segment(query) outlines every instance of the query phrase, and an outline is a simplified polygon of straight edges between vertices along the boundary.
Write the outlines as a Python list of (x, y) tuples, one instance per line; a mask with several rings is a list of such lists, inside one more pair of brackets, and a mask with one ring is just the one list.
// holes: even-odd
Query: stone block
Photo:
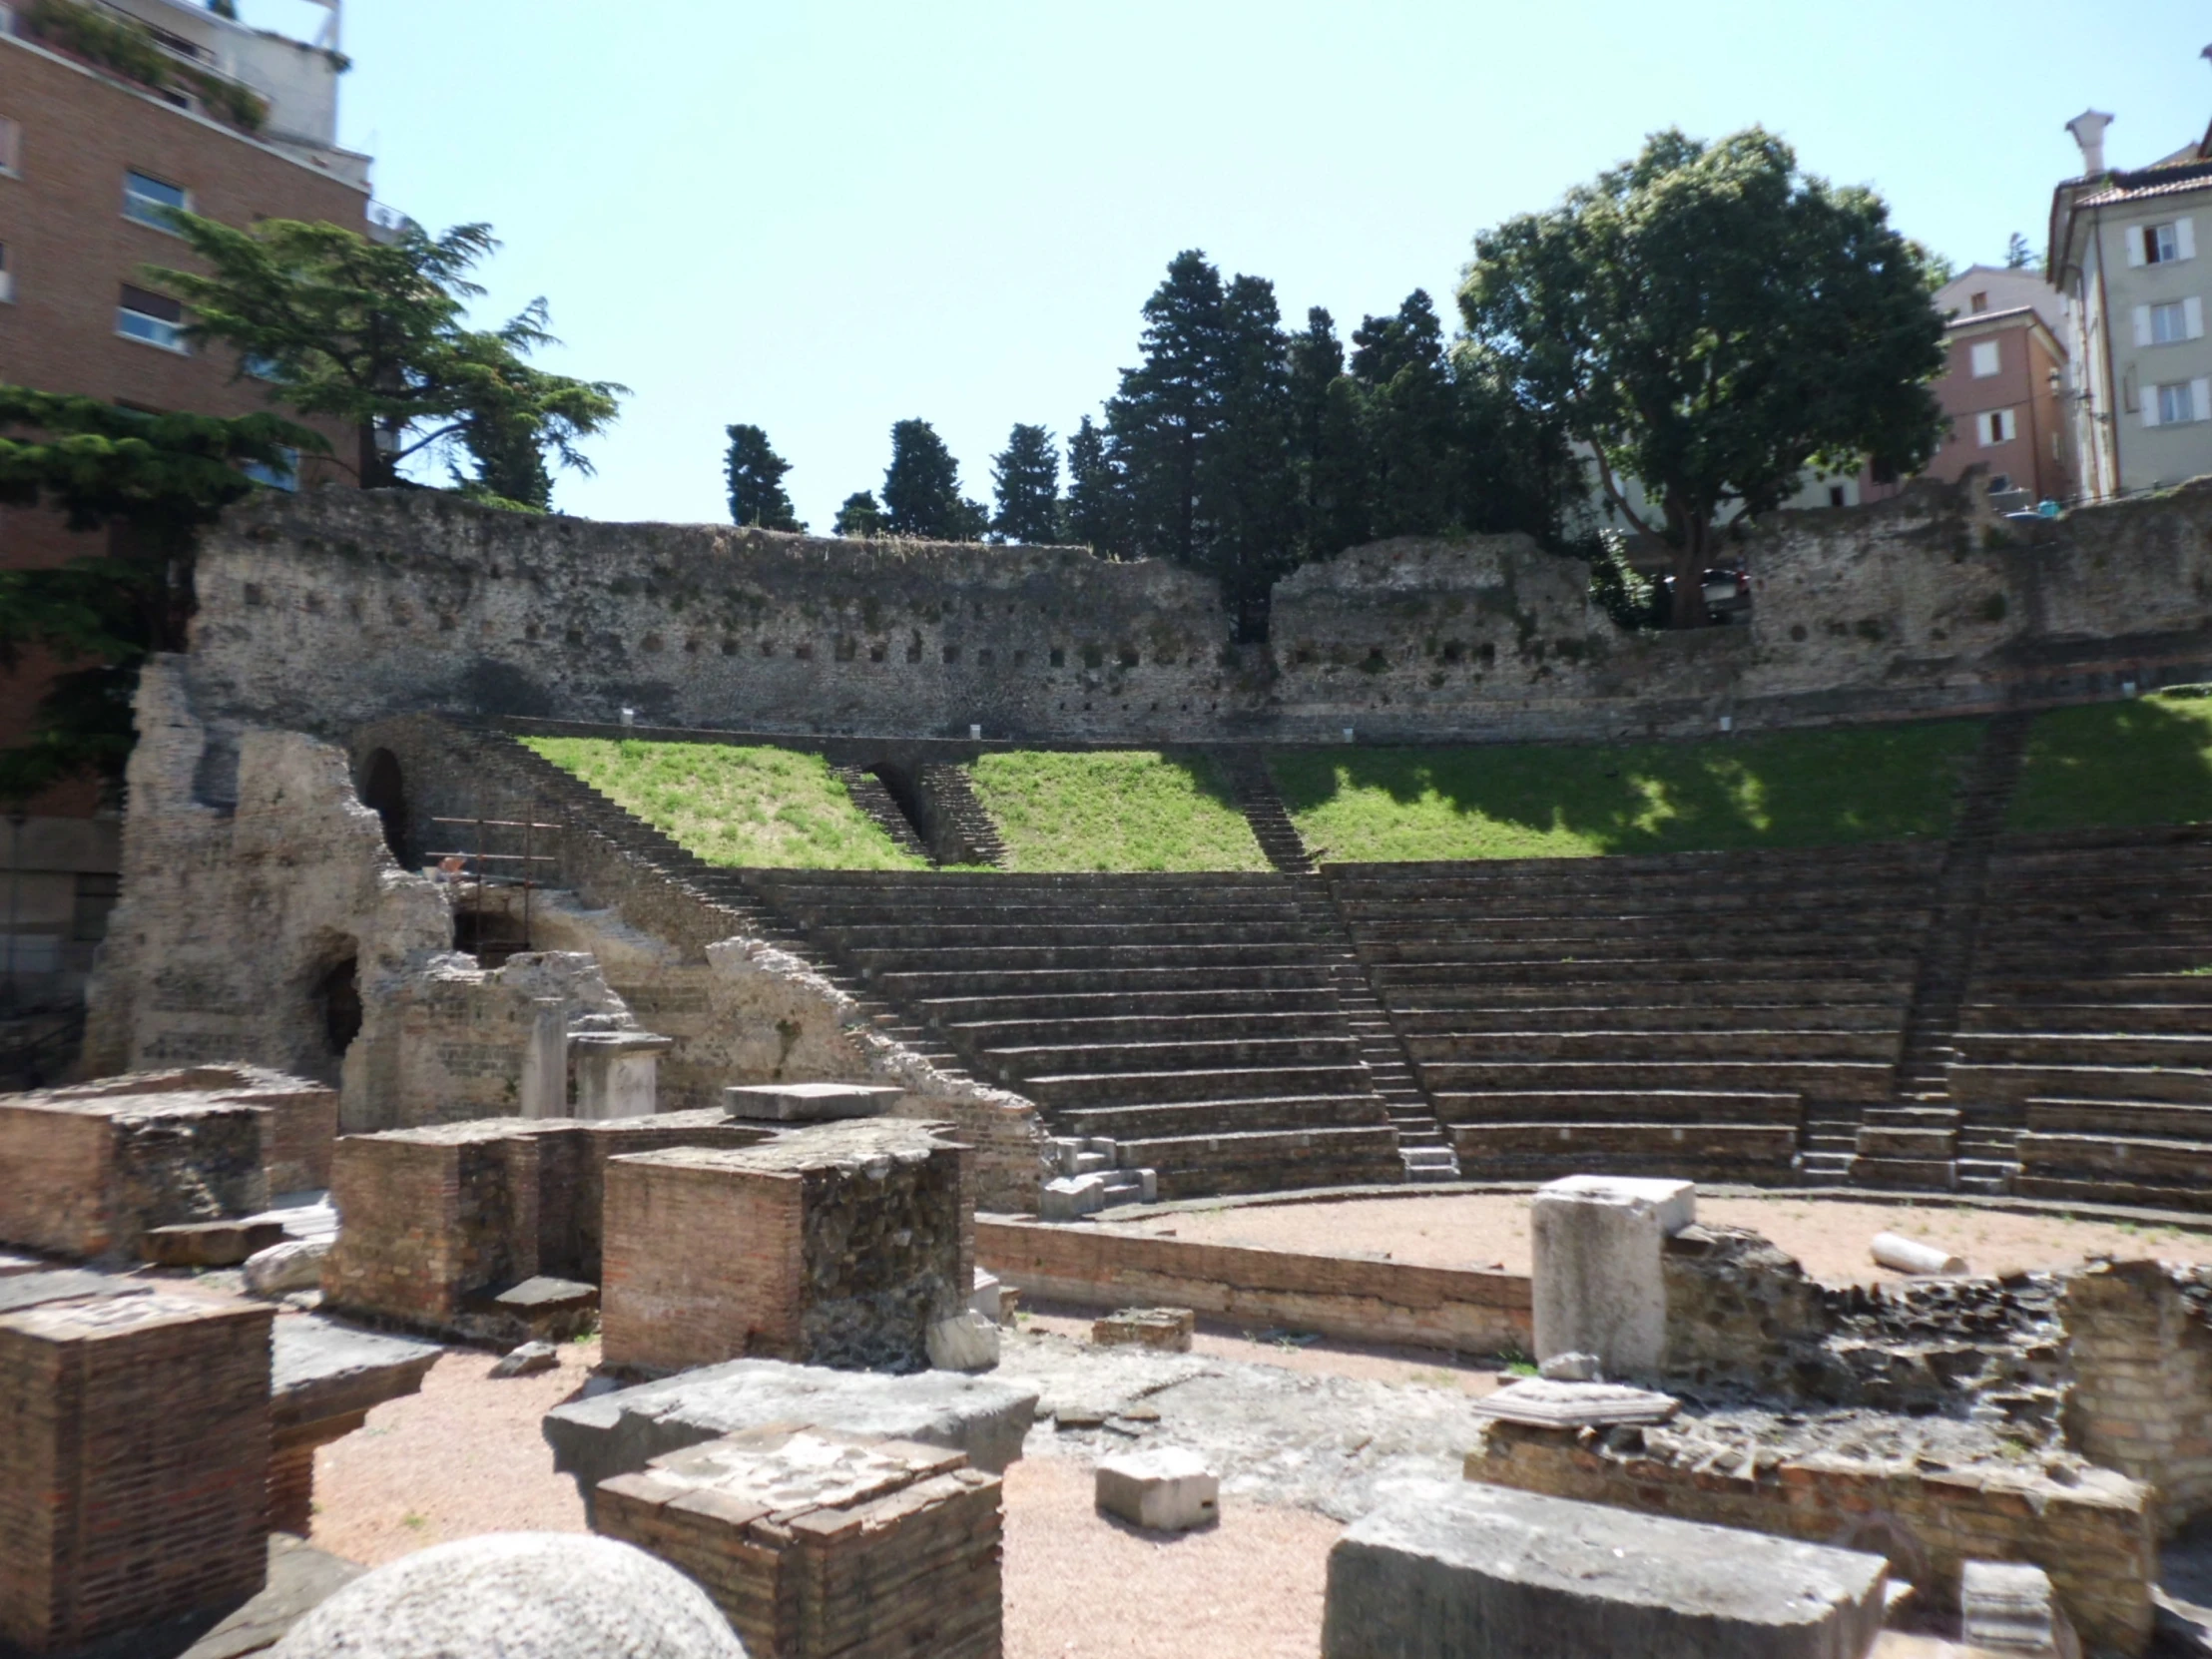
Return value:
[(938, 1136), (943, 1126), (897, 1119), (870, 1119), (804, 1127), (743, 1151), (682, 1148), (615, 1158), (607, 1164), (602, 1322), (605, 1362), (612, 1367), (667, 1372), (749, 1356), (843, 1367), (907, 1371), (928, 1365), (927, 1330), (964, 1309), (972, 1263), (972, 1211), (963, 1193), (962, 1148)]
[(1096, 1466), (1095, 1504), (1103, 1512), (1152, 1531), (1183, 1531), (1215, 1523), (1219, 1518), (1219, 1476), (1199, 1454), (1182, 1448), (1162, 1447), (1107, 1457)]
[(1594, 1355), (1603, 1376), (1620, 1377), (1656, 1372), (1666, 1351), (1666, 1292), (1661, 1259), (1665, 1239), (1695, 1221), (1695, 1188), (1688, 1182), (1574, 1175), (1538, 1188), (1532, 1204), (1534, 1342), (1538, 1361), (1569, 1352)]
[(784, 1123), (816, 1123), (884, 1115), (905, 1092), (899, 1087), (832, 1082), (806, 1082), (729, 1086), (723, 1090), (724, 1105), (733, 1118)]
[(537, 1275), (507, 1288), (485, 1292), (468, 1304), (484, 1331), (508, 1335), (524, 1333), (530, 1341), (567, 1341), (587, 1334), (596, 1321), (600, 1302), (598, 1286), (548, 1275)]
[(1195, 1311), (1181, 1308), (1126, 1308), (1093, 1322), (1091, 1341), (1098, 1346), (1135, 1345), (1169, 1352), (1186, 1353), (1190, 1351), (1195, 1330)]
[(628, 1030), (572, 1033), (568, 1039), (575, 1082), (575, 1117), (586, 1122), (652, 1116), (658, 1108), (657, 1070), (660, 1056), (673, 1046), (672, 1038), (652, 1033)]
[(1353, 1525), (1331, 1552), (1322, 1649), (1325, 1659), (1583, 1659), (1602, 1654), (1636, 1655), (1638, 1659), (1862, 1659), (1881, 1632), (1888, 1565), (1878, 1556), (1477, 1484), (1409, 1481), (1390, 1489), (1382, 1507)]
[(710, 1368), (560, 1405), (543, 1418), (542, 1433), (554, 1451), (556, 1470), (573, 1475), (589, 1507), (600, 1480), (643, 1469), (655, 1456), (729, 1434), (777, 1424), (810, 1423), (829, 1433), (871, 1439), (894, 1438), (960, 1450), (975, 1467), (998, 1473), (1019, 1456), (1039, 1401), (1035, 1387), (934, 1370), (900, 1377), (750, 1360)]
[(266, 1572), (271, 1448), (271, 1309), (262, 1305), (161, 1292), (25, 1306), (0, 1317), (0, 1650), (61, 1651), (204, 1609), (234, 1606), (260, 1589)]
[(931, 1325), (926, 1334), (926, 1347), (930, 1366), (934, 1369), (968, 1373), (990, 1370), (997, 1365), (1000, 1357), (1000, 1335), (996, 1325), (971, 1309)]
[(139, 1249), (144, 1260), (162, 1267), (231, 1267), (245, 1263), (251, 1256), (281, 1244), (285, 1237), (281, 1222), (254, 1220), (225, 1220), (157, 1227), (141, 1235)]
[(968, 1308), (994, 1323), (1002, 1323), (1004, 1313), (1002, 1302), (1004, 1294), (1000, 1279), (976, 1267), (972, 1273)]
[(911, 1442), (858, 1440), (807, 1427), (778, 1427), (718, 1439), (656, 1459), (647, 1470), (603, 1482), (594, 1509), (594, 1530), (644, 1547), (703, 1586), (757, 1659), (831, 1659), (888, 1654), (994, 1655), (1000, 1652), (1002, 1511), (998, 1478), (966, 1466), (961, 1453)]
[(289, 1239), (255, 1252), (243, 1263), (246, 1289), (255, 1296), (272, 1297), (318, 1289), (322, 1263), (331, 1246), (328, 1239)]
[(2058, 1600), (2049, 1576), (2040, 1568), (2022, 1563), (1968, 1561), (1961, 1572), (1961, 1633), (1967, 1646), (1993, 1654), (2037, 1656), (2041, 1659), (2080, 1659), (2080, 1643)]

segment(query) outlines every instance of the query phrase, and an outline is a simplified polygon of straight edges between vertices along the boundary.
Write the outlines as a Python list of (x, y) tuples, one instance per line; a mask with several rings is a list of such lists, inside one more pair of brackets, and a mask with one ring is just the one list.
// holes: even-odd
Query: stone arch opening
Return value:
[(415, 860), (410, 857), (408, 814), (403, 773), (400, 764), (390, 750), (378, 748), (369, 754), (362, 766), (358, 794), (362, 804), (376, 813), (382, 825), (384, 839), (394, 858), (405, 868), (414, 868)]
[(362, 1027), (363, 1011), (356, 951), (349, 940), (342, 955), (317, 973), (309, 993), (315, 1032), (320, 1037), (326, 1065), (334, 1071)]

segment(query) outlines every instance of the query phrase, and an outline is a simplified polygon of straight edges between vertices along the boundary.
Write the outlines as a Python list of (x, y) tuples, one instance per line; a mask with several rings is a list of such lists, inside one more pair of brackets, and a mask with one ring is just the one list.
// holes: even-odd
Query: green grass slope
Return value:
[(2024, 768), (2006, 828), (2026, 831), (2189, 823), (2212, 820), (2212, 699), (2155, 694), (2138, 700), (2057, 710), (2040, 716), (2031, 728)]
[(1028, 871), (1264, 870), (1271, 867), (1212, 765), (1201, 757), (1175, 757), (1152, 752), (1049, 753), (1018, 752), (983, 755), (970, 768), (974, 789), (1001, 831), (1012, 869)]
[(927, 867), (925, 861), (899, 850), (884, 831), (861, 812), (821, 756), (779, 749), (578, 738), (528, 738), (527, 746), (649, 823), (707, 861), (724, 865), (882, 869)]
[(1666, 745), (1344, 750), (1280, 753), (1270, 763), (1299, 831), (1320, 857), (1349, 861), (1576, 856), (1769, 846), (1805, 846), (1943, 834), (1948, 830), (1957, 780), (1980, 736), (1980, 723), (1959, 721), (1850, 730), (1785, 733)]

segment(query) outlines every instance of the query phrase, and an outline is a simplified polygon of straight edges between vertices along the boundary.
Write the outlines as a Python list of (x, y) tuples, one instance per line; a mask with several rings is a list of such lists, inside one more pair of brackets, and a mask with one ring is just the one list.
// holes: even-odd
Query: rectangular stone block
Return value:
[(1540, 1362), (1568, 1352), (1593, 1355), (1607, 1379), (1656, 1372), (1666, 1351), (1666, 1299), (1661, 1254), (1665, 1239), (1695, 1221), (1695, 1188), (1688, 1182), (1574, 1175), (1538, 1188), (1532, 1203), (1533, 1265), (1532, 1286), (1535, 1352)]
[(779, 1427), (722, 1438), (655, 1459), (646, 1471), (611, 1478), (599, 1487), (593, 1529), (652, 1552), (697, 1580), (722, 1610), (756, 1659), (828, 1659), (884, 1653), (992, 1657), (1001, 1651), (1000, 1484), (995, 1477), (967, 1467), (961, 1453), (909, 1442), (854, 1439), (807, 1427)]
[(165, 1292), (39, 1304), (0, 1316), (0, 1651), (59, 1652), (202, 1609), (236, 1605), (260, 1589), (265, 1575), (271, 1447), (271, 1310), (267, 1307)]
[(257, 1252), (283, 1242), (286, 1234), (280, 1221), (224, 1220), (159, 1227), (148, 1230), (140, 1239), (140, 1255), (149, 1263), (169, 1267), (227, 1267), (240, 1265)]
[(898, 1087), (834, 1082), (805, 1082), (730, 1086), (723, 1090), (725, 1105), (733, 1117), (788, 1123), (812, 1123), (880, 1115), (888, 1111), (904, 1091)]
[(1101, 1346), (1133, 1345), (1173, 1352), (1189, 1352), (1195, 1330), (1195, 1314), (1193, 1310), (1174, 1308), (1130, 1308), (1121, 1310), (1093, 1322), (1092, 1343)]
[(1219, 1476), (1198, 1454), (1181, 1448), (1166, 1447), (1103, 1458), (1095, 1471), (1095, 1504), (1099, 1510), (1149, 1530), (1182, 1531), (1212, 1524), (1219, 1519)]
[(1888, 1567), (1882, 1557), (1493, 1487), (1420, 1481), (1393, 1488), (1382, 1507), (1356, 1523), (1331, 1551), (1325, 1615), (1323, 1659), (1588, 1659), (1595, 1655), (1635, 1655), (1639, 1659), (1863, 1659), (1881, 1630)]
[(911, 1371), (927, 1366), (927, 1329), (964, 1309), (972, 1260), (972, 1211), (963, 1195), (962, 1148), (939, 1138), (940, 1125), (884, 1119), (806, 1127), (745, 1151), (681, 1148), (614, 1158), (607, 1166), (605, 1262), (602, 1295), (604, 1358), (609, 1366), (665, 1373), (750, 1356), (847, 1368)]

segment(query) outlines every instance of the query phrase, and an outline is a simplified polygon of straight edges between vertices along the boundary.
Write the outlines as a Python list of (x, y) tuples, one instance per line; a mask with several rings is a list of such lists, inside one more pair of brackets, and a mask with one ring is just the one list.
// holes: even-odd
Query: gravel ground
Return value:
[[(1979, 1274), (2065, 1266), (2097, 1254), (2212, 1263), (2212, 1232), (1898, 1202), (1699, 1196), (1700, 1221), (1756, 1229), (1803, 1262), (1809, 1272), (1828, 1283), (1871, 1282), (1898, 1277), (1872, 1264), (1867, 1246), (1878, 1231), (1900, 1232), (1946, 1247)], [(1237, 1206), (1160, 1215), (1116, 1228), (1207, 1243), (1250, 1245), (1273, 1249), (1372, 1254), (1424, 1265), (1531, 1271), (1527, 1195), (1458, 1194), (1416, 1198)]]

